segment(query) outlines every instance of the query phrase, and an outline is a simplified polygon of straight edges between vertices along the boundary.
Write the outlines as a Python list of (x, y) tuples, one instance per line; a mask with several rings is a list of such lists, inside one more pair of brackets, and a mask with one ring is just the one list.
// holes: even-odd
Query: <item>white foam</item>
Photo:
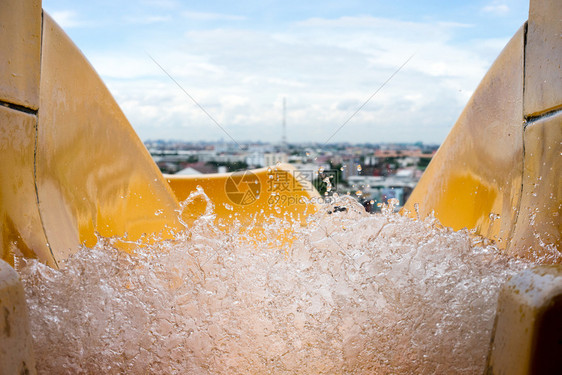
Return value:
[[(115, 250), (109, 240), (102, 240), (92, 249), (84, 249), (69, 259), (61, 270), (53, 270), (35, 261), (19, 261), (18, 270), (24, 282), (31, 313), (31, 322), (39, 373), (50, 373), (265, 374), (333, 374), (337, 373), (378, 374), (482, 373), (494, 318), (499, 287), (511, 275), (525, 268), (528, 263), (503, 256), (491, 245), (484, 246), (464, 232), (455, 232), (438, 227), (434, 220), (414, 221), (392, 213), (369, 215), (351, 198), (343, 197), (313, 217), (305, 229), (279, 219), (263, 226), (271, 241), (257, 246), (244, 235), (244, 227), (222, 236), (208, 213), (174, 242), (163, 242), (142, 250), (135, 257)], [(290, 247), (277, 248), (274, 234), (291, 225), (296, 232), (296, 239)], [(346, 209), (333, 210), (333, 204)]]

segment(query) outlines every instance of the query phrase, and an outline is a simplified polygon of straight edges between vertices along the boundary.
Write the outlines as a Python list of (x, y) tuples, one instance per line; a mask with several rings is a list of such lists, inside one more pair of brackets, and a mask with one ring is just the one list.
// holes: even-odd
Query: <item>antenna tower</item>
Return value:
[(286, 127), (286, 99), (284, 96), (283, 101), (283, 110), (282, 129), (282, 147), (283, 151), (286, 151), (287, 149)]

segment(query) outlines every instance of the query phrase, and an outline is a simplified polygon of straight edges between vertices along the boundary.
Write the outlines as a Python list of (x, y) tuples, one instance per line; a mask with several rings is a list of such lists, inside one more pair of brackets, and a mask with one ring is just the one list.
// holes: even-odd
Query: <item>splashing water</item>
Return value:
[(73, 373), (291, 374), (429, 374), (482, 373), (494, 318), (499, 287), (511, 275), (527, 267), (526, 261), (506, 258), (492, 246), (481, 247), (465, 232), (454, 232), (439, 227), (434, 219), (416, 221), (394, 214), (391, 206), (378, 215), (370, 215), (352, 198), (343, 195), (321, 209), (304, 229), (279, 220), (264, 225), (265, 232), (272, 234), (288, 225), (294, 227), (296, 239), (289, 248), (272, 248), (263, 244), (258, 247), (238, 230), (226, 235), (214, 226), (213, 215), (206, 214), (174, 241), (161, 243), (138, 250), (134, 256), (116, 250), (109, 239), (101, 239), (93, 249), (85, 248), (68, 259), (60, 270), (54, 270), (33, 260), (19, 260), (17, 266), (26, 289), (39, 373)]

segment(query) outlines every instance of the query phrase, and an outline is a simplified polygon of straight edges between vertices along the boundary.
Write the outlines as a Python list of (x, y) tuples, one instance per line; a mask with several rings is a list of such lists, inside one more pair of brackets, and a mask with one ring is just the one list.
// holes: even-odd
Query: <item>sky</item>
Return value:
[(285, 0), (239, 1), (121, 0), (43, 0), (43, 7), (62, 27), (99, 73), (142, 140), (155, 139), (249, 141), (280, 142), (282, 135), (283, 97), (286, 101), (287, 142), (419, 142), (438, 144), (443, 141), (486, 72), (506, 44), (528, 17), (528, 0), (366, 0)]

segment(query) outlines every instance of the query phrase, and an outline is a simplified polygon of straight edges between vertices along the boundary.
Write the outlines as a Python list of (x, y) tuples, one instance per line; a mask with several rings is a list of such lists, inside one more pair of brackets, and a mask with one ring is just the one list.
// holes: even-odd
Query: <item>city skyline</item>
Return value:
[(438, 1), (399, 1), (395, 3), (354, 1), (344, 4), (336, 2), (269, 2), (265, 4), (217, 2), (207, 4), (173, 1), (143, 1), (132, 4), (122, 1), (94, 1), (86, 3), (57, 0), (47, 0), (42, 5), (73, 39), (105, 81), (141, 139), (219, 140), (279, 142), (282, 137), (283, 97), (287, 104), (287, 142), (410, 142), (441, 143), (490, 65), (510, 38), (527, 18), (528, 1), (473, 1), (460, 4)]

